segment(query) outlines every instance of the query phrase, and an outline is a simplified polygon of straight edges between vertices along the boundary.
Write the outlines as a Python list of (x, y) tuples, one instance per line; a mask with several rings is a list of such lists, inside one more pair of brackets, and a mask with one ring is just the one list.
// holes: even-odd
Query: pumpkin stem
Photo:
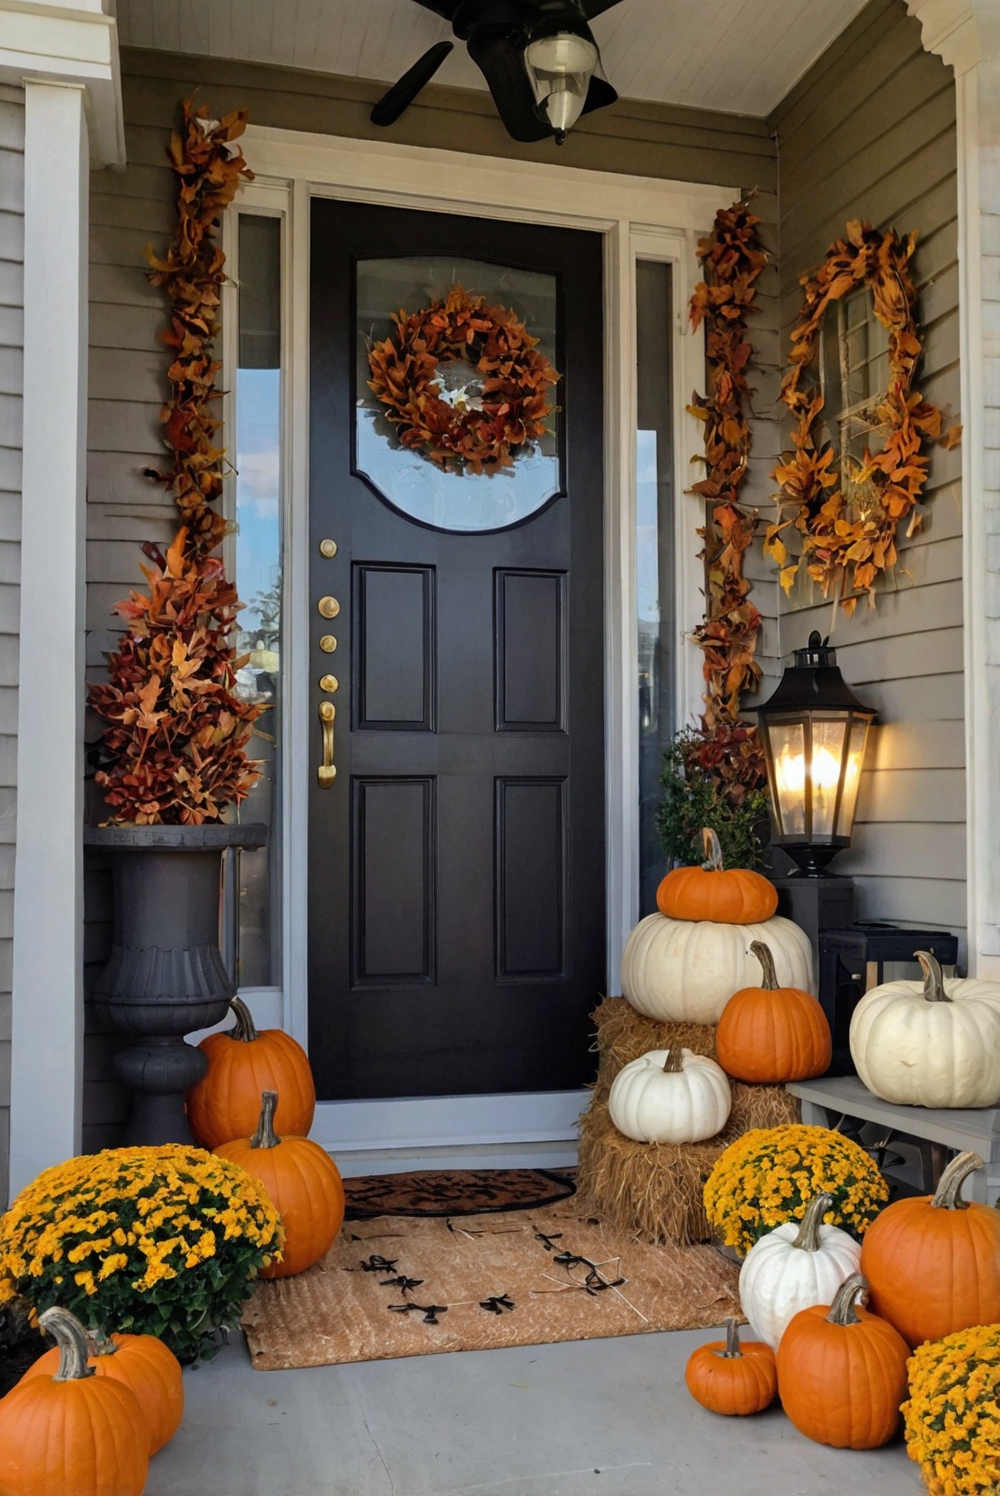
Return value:
[(262, 1105), (256, 1132), (250, 1140), (250, 1148), (270, 1149), (278, 1146), (282, 1140), (275, 1132), (273, 1124), (275, 1110), (278, 1102), (278, 1093), (274, 1091), (264, 1091), (261, 1098)]
[(88, 1353), (92, 1356), (106, 1356), (118, 1354), (118, 1347), (111, 1338), (101, 1328), (91, 1327), (87, 1331)]
[(923, 950), (914, 952), (914, 958), (920, 962), (924, 977), (923, 996), (928, 1002), (948, 1002), (952, 1000), (948, 995), (945, 989), (942, 970), (937, 958), (931, 953)]
[(961, 1196), (962, 1186), (967, 1177), (977, 1169), (984, 1167), (984, 1160), (974, 1152), (965, 1152), (956, 1156), (947, 1166), (943, 1172), (932, 1200), (933, 1207), (954, 1210), (967, 1209), (969, 1204)]
[(839, 1287), (827, 1317), (828, 1322), (845, 1327), (861, 1322), (855, 1311), (855, 1302), (862, 1294), (867, 1298), (869, 1286), (867, 1279), (861, 1273), (855, 1273), (847, 1278)]
[(707, 871), (722, 871), (724, 866), (720, 840), (715, 830), (711, 828), (702, 828), (702, 838), (704, 858), (703, 868)]
[(725, 1350), (718, 1354), (724, 1359), (736, 1359), (742, 1357), (739, 1332), (739, 1324), (737, 1320), (731, 1317), (726, 1322), (727, 1329)]
[(825, 1214), (834, 1204), (833, 1196), (827, 1193), (820, 1193), (810, 1201), (801, 1219), (798, 1232), (791, 1246), (812, 1252), (818, 1251), (820, 1245), (819, 1228)]
[(59, 1382), (84, 1379), (95, 1374), (94, 1369), (88, 1366), (87, 1336), (83, 1326), (77, 1318), (67, 1310), (54, 1305), (39, 1315), (39, 1325), (56, 1340), (60, 1354), (58, 1370), (52, 1380)]
[(677, 1073), (683, 1071), (683, 1048), (678, 1045), (671, 1048), (667, 1051), (663, 1067), (663, 1073)]
[(250, 1010), (240, 997), (234, 995), (229, 1004), (236, 1016), (236, 1022), (233, 1032), (233, 1037), (237, 1040), (250, 1043), (256, 1040), (258, 1036)]
[(773, 957), (768, 945), (764, 941), (754, 940), (750, 946), (750, 952), (756, 957), (762, 968), (762, 990), (769, 991), (776, 991), (779, 985), (777, 980)]

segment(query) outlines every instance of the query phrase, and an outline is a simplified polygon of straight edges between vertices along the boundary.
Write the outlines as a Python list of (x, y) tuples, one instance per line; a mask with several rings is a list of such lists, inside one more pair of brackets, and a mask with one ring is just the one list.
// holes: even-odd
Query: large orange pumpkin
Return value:
[(738, 1322), (731, 1318), (727, 1324), (727, 1340), (708, 1343), (696, 1349), (687, 1362), (685, 1380), (690, 1394), (702, 1406), (718, 1414), (743, 1416), (761, 1411), (772, 1403), (777, 1391), (777, 1371), (774, 1353), (770, 1346), (760, 1342), (740, 1343)]
[(762, 985), (740, 989), (726, 1004), (716, 1030), (717, 1061), (729, 1075), (744, 1082), (778, 1084), (820, 1076), (828, 1069), (832, 1054), (831, 1030), (820, 1003), (810, 994), (797, 988), (778, 986), (772, 954), (767, 944), (755, 940), (749, 947), (762, 966)]
[(141, 1496), (146, 1481), (149, 1453), (149, 1427), (135, 1394), (119, 1380), (92, 1374), (88, 1368), (85, 1330), (70, 1312), (55, 1306), (39, 1315), (40, 1325), (57, 1339), (60, 1359), (55, 1374), (42, 1374), (19, 1382), (0, 1403), (0, 1489), (8, 1496)]
[(758, 923), (770, 919), (776, 912), (778, 900), (777, 891), (766, 877), (750, 870), (724, 868), (720, 841), (715, 831), (705, 827), (702, 833), (705, 861), (701, 866), (687, 866), (674, 869), (663, 878), (657, 890), (657, 904), (660, 912), (669, 918), (694, 922), (707, 921), (728, 924)]
[(962, 1153), (947, 1166), (934, 1195), (901, 1199), (879, 1213), (863, 1239), (861, 1267), (870, 1283), (872, 1308), (890, 1322), (913, 1347), (974, 1326), (1000, 1322), (1000, 1211), (961, 1198), (961, 1186), (969, 1174), (984, 1164), (975, 1153)]
[(854, 1302), (868, 1287), (863, 1276), (855, 1273), (840, 1286), (832, 1306), (816, 1306), (800, 1311), (787, 1326), (777, 1351), (778, 1387), (784, 1411), (799, 1432), (816, 1441), (838, 1448), (873, 1449), (891, 1440), (899, 1423), (901, 1405), (906, 1395), (908, 1346), (891, 1325)]
[(312, 1266), (326, 1254), (344, 1221), (345, 1197), (339, 1169), (323, 1148), (305, 1137), (277, 1137), (273, 1124), (278, 1097), (274, 1091), (263, 1092), (257, 1131), (249, 1140), (239, 1139), (218, 1146), (214, 1152), (240, 1165), (261, 1182), (281, 1216), (285, 1234), (282, 1260), (260, 1270), (260, 1277), (269, 1278), (292, 1276)]
[[(88, 1364), (98, 1376), (111, 1377), (128, 1387), (135, 1394), (148, 1424), (150, 1436), (149, 1455), (153, 1455), (174, 1436), (181, 1424), (184, 1406), (184, 1393), (182, 1372), (178, 1360), (164, 1343), (152, 1335), (115, 1334), (109, 1338), (98, 1330), (87, 1333)], [(61, 1353), (57, 1347), (44, 1353), (25, 1373), (22, 1382), (43, 1375), (56, 1375)]]
[(291, 1036), (276, 1028), (257, 1033), (249, 1010), (239, 997), (230, 1002), (237, 1018), (234, 1029), (206, 1036), (199, 1047), (208, 1055), (209, 1067), (206, 1076), (187, 1092), (187, 1115), (195, 1140), (210, 1150), (233, 1139), (248, 1137), (257, 1125), (262, 1091), (276, 1090), (281, 1098), (276, 1122), (283, 1132), (297, 1136), (308, 1136), (315, 1114), (315, 1088), (307, 1054)]

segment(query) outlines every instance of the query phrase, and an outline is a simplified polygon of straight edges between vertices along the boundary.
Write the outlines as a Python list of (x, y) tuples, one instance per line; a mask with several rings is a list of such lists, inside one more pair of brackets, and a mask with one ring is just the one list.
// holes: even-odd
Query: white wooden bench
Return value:
[(855, 1075), (790, 1083), (786, 1089), (801, 1101), (803, 1123), (835, 1127), (842, 1115), (874, 1123), (921, 1148), (925, 1190), (931, 1192), (947, 1158), (944, 1150), (967, 1151), (978, 1153), (985, 1163), (984, 1169), (975, 1171), (964, 1188), (966, 1197), (994, 1205), (1000, 1197), (1000, 1107), (963, 1110), (939, 1110), (892, 1104), (874, 1096)]

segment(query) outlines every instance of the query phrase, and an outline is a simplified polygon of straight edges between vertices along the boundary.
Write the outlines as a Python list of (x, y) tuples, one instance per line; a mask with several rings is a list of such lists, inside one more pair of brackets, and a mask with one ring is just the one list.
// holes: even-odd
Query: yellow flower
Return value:
[(1000, 1484), (1000, 1324), (970, 1328), (919, 1347), (908, 1362), (910, 1397), (903, 1407), (908, 1454), (921, 1465), (921, 1473), (932, 1496), (995, 1496)]

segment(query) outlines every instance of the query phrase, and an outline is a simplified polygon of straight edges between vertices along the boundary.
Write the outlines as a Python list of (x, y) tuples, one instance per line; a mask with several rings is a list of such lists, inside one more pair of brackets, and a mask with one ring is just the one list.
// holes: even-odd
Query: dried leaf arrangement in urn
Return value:
[(231, 147), (246, 125), (246, 111), (237, 111), (214, 123), (188, 100), (168, 153), (179, 182), (177, 226), (164, 259), (149, 252), (152, 283), (165, 291), (170, 304), (170, 324), (161, 336), (171, 355), (168, 397), (161, 413), (163, 439), (171, 458), (170, 468), (145, 472), (172, 490), (183, 522), (165, 555), (155, 543), (143, 546), (151, 565), (141, 567), (148, 586), (116, 605), (126, 631), (108, 657), (108, 680), (91, 686), (90, 703), (110, 724), (92, 758), (114, 824), (195, 824), (218, 821), (227, 807), (246, 798), (259, 773), (246, 748), (260, 706), (241, 700), (235, 689), (238, 667), (230, 641), (239, 605), (235, 587), (226, 579), (219, 547), (228, 526), (215, 506), (223, 493), (225, 449), (216, 443), (221, 421), (214, 408), (221, 395), (214, 382), (221, 365), (212, 352), (220, 330), (219, 315), (224, 259), (217, 237), (220, 215), (232, 200), (242, 177), (250, 175), (240, 151)]

